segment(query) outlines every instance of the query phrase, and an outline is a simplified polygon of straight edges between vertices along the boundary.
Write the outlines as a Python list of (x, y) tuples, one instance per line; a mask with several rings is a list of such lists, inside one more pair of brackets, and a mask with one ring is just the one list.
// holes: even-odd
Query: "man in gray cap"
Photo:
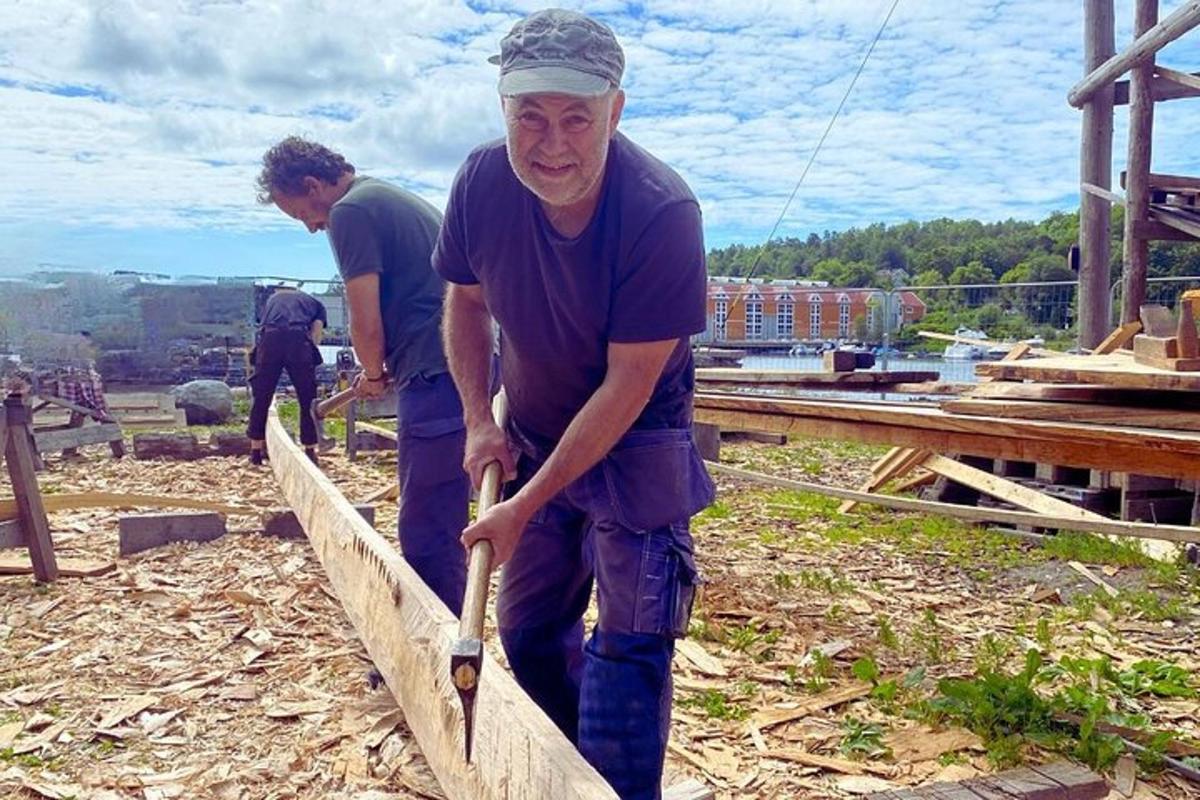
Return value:
[[(498, 459), (512, 478), (505, 499), (464, 532), (464, 544), (488, 538), (504, 568), (497, 603), (501, 640), (518, 681), (625, 800), (658, 797), (669, 727), (673, 639), (685, 635), (697, 578), (688, 519), (712, 500), (714, 490), (690, 435), (694, 373), (688, 337), (705, 329), (705, 265), (699, 205), (682, 178), (616, 130), (625, 101), (620, 85), (625, 59), (611, 29), (583, 15), (553, 8), (520, 20), (501, 42), (499, 87), (507, 135), (472, 152), (456, 177), (432, 263), (450, 283), (443, 328), (450, 369), (462, 395), (467, 431), (466, 466), (477, 486), (484, 466)], [(493, 319), (501, 330), (500, 372), (510, 403), (510, 427), (500, 430), (487, 411)], [(596, 584), (599, 621), (585, 644), (582, 618)]]

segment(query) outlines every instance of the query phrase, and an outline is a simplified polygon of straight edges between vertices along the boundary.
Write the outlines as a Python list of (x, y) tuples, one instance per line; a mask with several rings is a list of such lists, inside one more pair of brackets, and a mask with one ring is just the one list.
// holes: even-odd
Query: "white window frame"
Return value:
[(838, 337), (845, 338), (849, 336), (850, 324), (850, 300), (848, 296), (843, 295), (838, 298)]
[(745, 334), (747, 340), (761, 340), (763, 336), (763, 316), (764, 302), (761, 294), (756, 292), (749, 295), (746, 301), (745, 312)]
[(728, 301), (725, 295), (720, 295), (715, 298), (714, 307), (714, 340), (722, 340), (726, 339), (726, 335), (728, 314)]
[(821, 338), (822, 313), (823, 305), (820, 295), (813, 294), (808, 297), (810, 318), (809, 333), (810, 339), (817, 339)]
[(792, 339), (794, 336), (794, 323), (795, 319), (794, 310), (794, 302), (791, 296), (785, 295), (779, 299), (777, 306), (777, 337), (780, 339)]

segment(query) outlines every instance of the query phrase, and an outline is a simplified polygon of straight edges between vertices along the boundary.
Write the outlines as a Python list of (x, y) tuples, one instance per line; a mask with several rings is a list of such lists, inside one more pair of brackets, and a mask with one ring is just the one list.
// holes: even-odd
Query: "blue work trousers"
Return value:
[[(672, 700), (671, 665), (675, 638), (685, 636), (697, 579), (688, 519), (712, 500), (714, 491), (688, 429), (632, 431), (602, 461), (539, 510), (525, 530), (512, 559), (504, 566), (497, 601), (500, 636), (517, 681), (625, 800), (659, 799)], [(510, 496), (535, 473), (548, 454), (513, 428), (510, 432), (522, 450), (517, 479), (507, 490)], [(596, 584), (599, 621), (585, 645), (582, 618)]]
[(399, 485), (398, 528), (401, 549), (405, 558), (423, 580), (457, 617), (461, 614), (466, 578), (466, 553), (460, 542), (461, 533), (467, 524), (471, 482), (462, 465), (465, 445), (465, 433), (462, 404), (449, 372), (430, 376), (417, 375), (397, 391), (397, 469)]

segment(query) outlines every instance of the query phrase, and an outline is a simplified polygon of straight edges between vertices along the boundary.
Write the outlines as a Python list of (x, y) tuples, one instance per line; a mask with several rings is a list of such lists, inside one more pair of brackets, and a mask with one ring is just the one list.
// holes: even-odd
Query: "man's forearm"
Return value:
[(572, 421), (546, 462), (513, 499), (530, 509), (539, 508), (602, 459), (629, 429), (645, 407), (653, 388), (630, 387), (606, 380), (593, 394)]
[(445, 350), (450, 371), (461, 398), (464, 409), (464, 421), (468, 428), (490, 420), (489, 380), (492, 352), (492, 327), (491, 318), (483, 304), (467, 295), (468, 289), (452, 285), (447, 290), (442, 332)]
[(384, 333), (381, 326), (355, 322), (352, 315), (350, 327), (351, 341), (358, 360), (362, 365), (364, 370), (368, 377), (378, 377), (383, 373), (385, 360), (385, 346)]
[(324, 325), (320, 320), (316, 320), (311, 324), (310, 337), (314, 345), (320, 346), (323, 336)]

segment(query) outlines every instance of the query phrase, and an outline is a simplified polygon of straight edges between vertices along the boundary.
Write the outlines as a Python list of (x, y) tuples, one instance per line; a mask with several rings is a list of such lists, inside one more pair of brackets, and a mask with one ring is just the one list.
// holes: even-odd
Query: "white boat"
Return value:
[[(989, 346), (985, 344), (979, 344), (962, 341), (956, 341), (946, 347), (943, 353), (944, 360), (979, 360), (989, 357)], [(961, 325), (955, 332), (955, 337), (965, 339), (980, 341), (985, 341), (989, 338), (985, 332), (968, 328)]]
[(943, 352), (943, 358), (946, 360), (955, 360), (959, 361), (970, 360), (979, 360), (987, 357), (988, 353), (986, 348), (962, 342), (959, 342), (948, 345)]

